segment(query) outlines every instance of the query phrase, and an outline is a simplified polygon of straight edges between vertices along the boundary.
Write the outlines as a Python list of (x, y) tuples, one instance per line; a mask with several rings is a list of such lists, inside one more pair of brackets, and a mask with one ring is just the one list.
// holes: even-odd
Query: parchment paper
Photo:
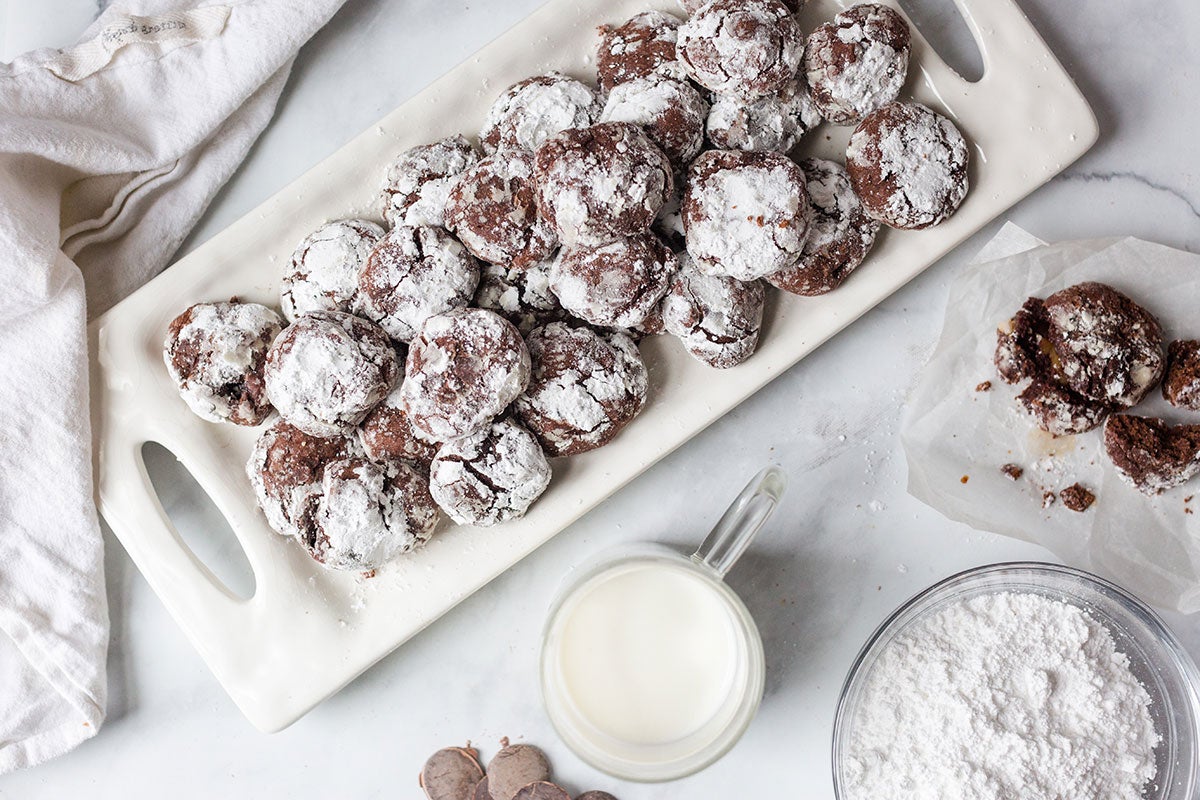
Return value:
[[(1046, 245), (1010, 222), (952, 283), (941, 340), (922, 374), (903, 423), (901, 437), (909, 469), (909, 493), (952, 519), (986, 530), (1041, 544), (1068, 564), (1103, 574), (1153, 603), (1188, 613), (1200, 611), (1200, 479), (1150, 499), (1122, 481), (1103, 453), (1102, 430), (1056, 439), (1038, 429), (1015, 400), (1020, 389), (1001, 382), (993, 365), (997, 326), (1012, 316), (1028, 296), (1044, 296), (1080, 281), (1095, 280), (1115, 286), (1160, 318), (1166, 339), (1200, 337), (1200, 256), (1130, 238), (1093, 240)], [(1059, 502), (1043, 509), (1042, 494), (1060, 490), (1078, 481), (1096, 494), (1096, 503), (1085, 513), (1072, 512)], [(1163, 417), (1169, 421), (1200, 423), (1200, 414), (1171, 408), (1156, 390), (1131, 413)], [(1010, 462), (1025, 469), (1023, 477), (1014, 482), (999, 470)], [(990, 379), (993, 388), (980, 393), (975, 387)]]

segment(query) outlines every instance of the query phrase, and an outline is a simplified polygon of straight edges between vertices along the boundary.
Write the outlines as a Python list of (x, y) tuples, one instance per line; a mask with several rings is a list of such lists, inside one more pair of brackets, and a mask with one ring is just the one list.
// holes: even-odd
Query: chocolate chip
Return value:
[(478, 753), (472, 748), (449, 747), (441, 749), (428, 758), (419, 776), (419, 783), (429, 800), (467, 800), (472, 797), (476, 786), (483, 777), (483, 770), (478, 760)]

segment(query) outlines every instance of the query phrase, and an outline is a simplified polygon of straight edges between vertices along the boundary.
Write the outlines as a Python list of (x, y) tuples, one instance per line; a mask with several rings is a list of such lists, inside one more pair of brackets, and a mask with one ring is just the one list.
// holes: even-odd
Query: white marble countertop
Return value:
[[(112, 621), (109, 718), (99, 736), (51, 764), (0, 779), (0, 798), (292, 797), (417, 798), (416, 774), (425, 757), (440, 746), (472, 741), (490, 758), (503, 735), (539, 744), (552, 756), (558, 778), (570, 789), (605, 788), (622, 798), (831, 797), (829, 746), (834, 706), (847, 668), (866, 636), (897, 604), (931, 583), (964, 568), (1002, 560), (1050, 558), (1041, 548), (952, 524), (908, 496), (897, 433), (903, 402), (938, 334), (948, 279), (999, 227), (998, 221), (838, 337), (296, 724), (274, 737), (260, 734), (243, 719), (111, 536), (107, 564)], [(768, 662), (768, 688), (761, 712), (741, 743), (724, 759), (695, 777), (659, 786), (624, 785), (585, 766), (556, 739), (539, 704), (535, 663), (544, 613), (566, 569), (609, 543), (646, 539), (695, 542), (748, 476), (769, 460), (786, 468), (793, 481), (783, 508), (731, 577), (762, 627)], [(1100, 144), (1067, 172), (1007, 215), (1045, 240), (1128, 234), (1195, 251), (1200, 249), (1200, 178), (1197, 174), (1195, 82), (1200, 71), (1200, 7), (1188, 0), (1170, 0), (1148, 7), (1069, 0), (1019, 0), (1094, 105), (1103, 129)], [(354, 0), (302, 51), (274, 121), (188, 242), (185, 251), (222, 229), (538, 5), (539, 0)], [(31, 47), (68, 44), (97, 12), (95, 0), (0, 0), (0, 60)], [(202, 557), (229, 563), (229, 539), (212, 539), (221, 521), (185, 480), (163, 479), (163, 502)], [(1200, 628), (1195, 619), (1165, 615), (1196, 657), (1200, 657)], [(920, 20), (947, 14), (951, 0), (908, 0)], [(172, 461), (165, 456), (150, 467), (169, 475)]]

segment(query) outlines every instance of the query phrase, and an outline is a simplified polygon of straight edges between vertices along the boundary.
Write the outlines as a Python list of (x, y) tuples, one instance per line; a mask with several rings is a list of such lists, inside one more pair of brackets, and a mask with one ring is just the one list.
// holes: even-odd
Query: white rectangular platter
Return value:
[[(982, 51), (985, 73), (979, 82), (965, 82), (916, 34), (907, 94), (954, 117), (972, 144), (971, 192), (954, 218), (931, 231), (883, 233), (867, 263), (838, 291), (819, 298), (782, 297), (770, 303), (760, 349), (748, 362), (729, 371), (714, 371), (689, 358), (676, 343), (660, 336), (643, 344), (653, 389), (646, 411), (612, 445), (556, 464), (554, 482), (526, 518), (491, 530), (445, 527), (426, 548), (368, 580), (324, 570), (265, 524), (242, 469), (257, 431), (206, 423), (188, 412), (165, 372), (159, 351), (169, 321), (191, 303), (239, 297), (276, 306), (279, 273), (298, 241), (327, 219), (376, 214), (375, 194), (387, 165), (401, 149), (460, 132), (474, 133), (496, 93), (514, 81), (555, 68), (591, 81), (597, 24), (619, 22), (651, 6), (677, 12), (672, 0), (553, 0), (251, 213), (183, 259), (95, 322), (98, 365), (93, 374), (100, 510), (146, 578), (244, 714), (265, 732), (285, 727), (391, 651), (795, 363), (1084, 153), (1097, 138), (1096, 120), (1080, 93), (1012, 0), (957, 0)], [(183, 542), (156, 498), (141, 455), (145, 442), (158, 442), (178, 457), (227, 518), (255, 574), (256, 590), (248, 600), (231, 593)], [(849, 130), (823, 127), (800, 150), (840, 159)], [(846, 3), (814, 0), (801, 16), (805, 31), (832, 17)]]

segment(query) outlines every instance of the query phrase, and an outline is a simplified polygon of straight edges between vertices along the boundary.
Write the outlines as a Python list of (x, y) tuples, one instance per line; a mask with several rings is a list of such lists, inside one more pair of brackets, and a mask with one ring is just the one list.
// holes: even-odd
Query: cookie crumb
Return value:
[(967, 484), (969, 480), (969, 475), (963, 475), (959, 481), (963, 484)]
[(985, 380), (977, 385), (975, 389), (976, 392), (986, 392), (991, 390), (992, 386), (992, 382), (989, 380)]
[(1072, 511), (1081, 513), (1087, 510), (1094, 503), (1096, 498), (1094, 494), (1078, 482), (1060, 491), (1060, 497), (1065, 507)]
[(1054, 492), (1049, 491), (1045, 491), (1042, 500), (1042, 508), (1050, 508), (1056, 502), (1057, 498)]
[(1001, 467), (1000, 471), (1011, 480), (1016, 481), (1022, 477), (1024, 473), (1024, 469), (1015, 464), (1009, 463)]

